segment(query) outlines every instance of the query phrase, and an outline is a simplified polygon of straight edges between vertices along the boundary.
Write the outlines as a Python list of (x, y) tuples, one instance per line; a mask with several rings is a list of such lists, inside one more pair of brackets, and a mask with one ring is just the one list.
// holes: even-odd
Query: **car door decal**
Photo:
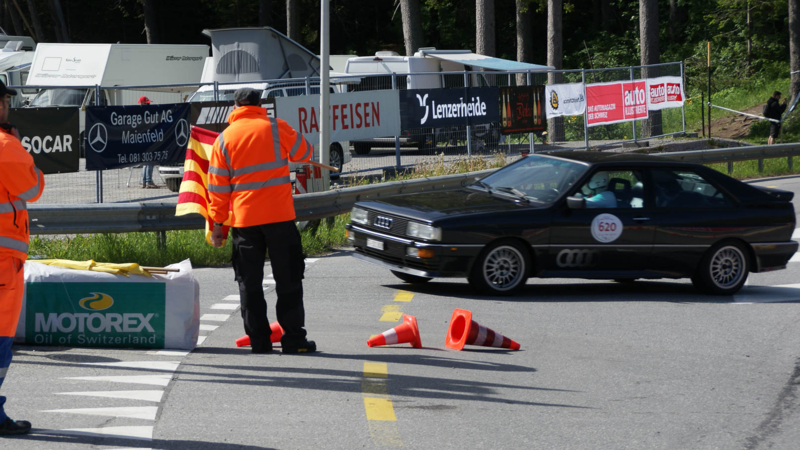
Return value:
[(598, 252), (594, 250), (578, 249), (564, 249), (559, 252), (556, 257), (556, 264), (562, 268), (569, 268), (588, 267), (593, 265), (596, 263)]
[(616, 215), (604, 213), (605, 214), (600, 214), (593, 219), (591, 226), (591, 233), (593, 238), (597, 241), (603, 243), (609, 243), (614, 241), (622, 235), (623, 229), (622, 221)]

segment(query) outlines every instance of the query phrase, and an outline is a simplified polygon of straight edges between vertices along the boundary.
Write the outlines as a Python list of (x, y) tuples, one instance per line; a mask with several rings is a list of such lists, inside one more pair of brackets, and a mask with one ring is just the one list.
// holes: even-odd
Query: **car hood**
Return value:
[(512, 197), (499, 194), (489, 194), (479, 190), (465, 189), (451, 191), (410, 194), (397, 196), (378, 201), (358, 202), (359, 206), (405, 217), (426, 221), (431, 221), (460, 215), (498, 213), (523, 209), (534, 209), (541, 208), (545, 205), (533, 203), (518, 202)]

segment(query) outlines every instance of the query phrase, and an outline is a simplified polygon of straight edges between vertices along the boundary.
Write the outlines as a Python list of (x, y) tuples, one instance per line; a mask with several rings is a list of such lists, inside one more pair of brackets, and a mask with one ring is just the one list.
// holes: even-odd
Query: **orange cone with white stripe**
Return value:
[(502, 348), (513, 350), (520, 350), (520, 344), (488, 328), (483, 326), (472, 320), (472, 313), (467, 310), (456, 309), (452, 315), (450, 324), (445, 343), (446, 347), (457, 350), (462, 350), (465, 345), (472, 345)]
[(370, 347), (397, 344), (408, 343), (415, 348), (422, 348), (417, 322), (415, 316), (403, 315), (403, 324), (397, 326), (378, 335), (371, 338), (367, 341), (367, 345)]
[[(284, 331), (280, 325), (277, 321), (270, 324), (271, 334), (270, 339), (272, 343), (280, 342), (281, 338), (284, 333)], [(247, 334), (235, 340), (237, 347), (247, 346), (251, 345), (250, 337)]]

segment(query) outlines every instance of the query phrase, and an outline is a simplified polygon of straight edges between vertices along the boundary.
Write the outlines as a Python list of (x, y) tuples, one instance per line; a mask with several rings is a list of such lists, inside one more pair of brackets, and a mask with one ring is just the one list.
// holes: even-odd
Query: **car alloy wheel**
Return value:
[(728, 289), (736, 285), (745, 274), (746, 264), (745, 256), (740, 249), (734, 246), (726, 246), (719, 249), (711, 258), (710, 267), (709, 267), (711, 279), (717, 287), (724, 289)]
[[(340, 173), (343, 167), (343, 163), (344, 159), (342, 150), (339, 144), (331, 144), (330, 148), (329, 159), (329, 165), (338, 168)], [(331, 178), (338, 178), (339, 174), (337, 173), (331, 172)]]
[(472, 277), (470, 278), (481, 290), (495, 294), (504, 295), (510, 294), (521, 288), (527, 280), (528, 266), (528, 257), (524, 248), (515, 242), (506, 241), (494, 245), (486, 249), (479, 258)]

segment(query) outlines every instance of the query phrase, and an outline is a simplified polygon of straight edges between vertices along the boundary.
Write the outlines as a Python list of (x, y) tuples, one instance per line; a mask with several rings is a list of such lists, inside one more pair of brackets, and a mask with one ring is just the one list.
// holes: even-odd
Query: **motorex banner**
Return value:
[(546, 111), (547, 118), (563, 116), (568, 116), (583, 115), (586, 110), (586, 99), (584, 94), (585, 88), (583, 83), (574, 83), (570, 84), (564, 84), (546, 85), (545, 89)]
[(183, 162), (190, 134), (190, 104), (168, 104), (164, 105), (88, 107), (86, 111), (85, 142), (86, 170), (102, 170), (146, 164), (166, 165)]
[(179, 272), (149, 277), (133, 275), (127, 276), (50, 266), (29, 261), (25, 265), (25, 292), (22, 310), (16, 334), (16, 341), (31, 344), (74, 347), (162, 348), (194, 349), (199, 331), (199, 288), (192, 275), (191, 265), (188, 260), (168, 267), (179, 269)]

